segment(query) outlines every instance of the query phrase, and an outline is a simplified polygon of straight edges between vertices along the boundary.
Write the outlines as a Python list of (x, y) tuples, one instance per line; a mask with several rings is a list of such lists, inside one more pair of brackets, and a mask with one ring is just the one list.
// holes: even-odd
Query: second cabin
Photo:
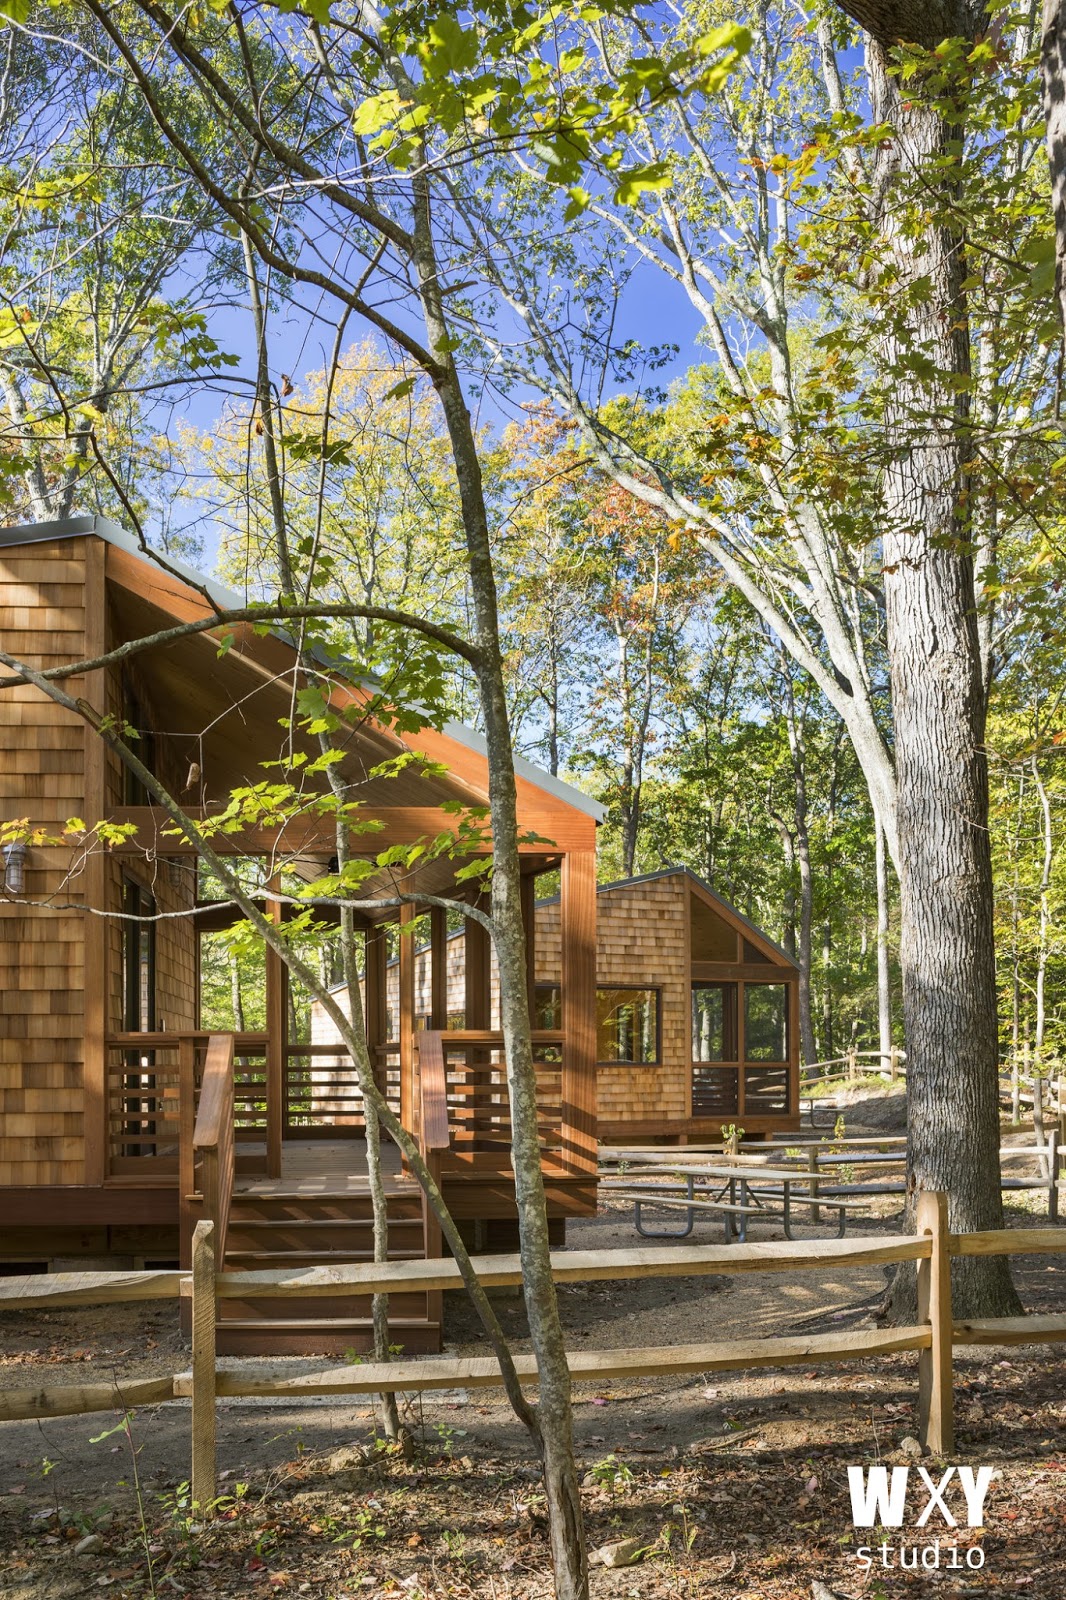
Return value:
[[(598, 1137), (602, 1143), (717, 1141), (726, 1127), (740, 1128), (748, 1138), (799, 1129), (798, 966), (784, 950), (687, 868), (675, 867), (601, 886), (597, 895), (597, 969), (596, 973)], [(472, 1025), (498, 1027), (498, 997), (494, 961), (478, 982), (466, 963), (466, 931), (459, 923), (449, 930), (434, 989), (432, 949), (416, 927), (410, 981), (415, 1030), (448, 1029), (458, 1038)], [(557, 1031), (561, 1020), (560, 902), (556, 895), (536, 901), (532, 925), (534, 1027)], [(401, 958), (397, 949), (387, 967), (385, 1024), (387, 1037), (395, 1037), (401, 1011)], [(329, 1019), (317, 1005), (311, 1015), (312, 1041), (322, 1048), (337, 1041)]]

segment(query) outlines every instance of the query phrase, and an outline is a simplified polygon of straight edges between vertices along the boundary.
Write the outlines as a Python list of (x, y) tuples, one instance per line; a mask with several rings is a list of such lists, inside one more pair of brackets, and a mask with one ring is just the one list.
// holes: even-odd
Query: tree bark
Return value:
[(890, 911), (888, 866), (884, 835), (879, 819), (875, 818), (875, 862), (877, 918), (876, 952), (877, 962), (878, 1038), (882, 1072), (891, 1072), (892, 1054), (892, 1013), (889, 938)]
[(1047, 146), (1051, 180), (1056, 252), (1056, 285), (1060, 315), (1066, 329), (1066, 0), (1043, 0), (1041, 67)]
[[(874, 190), (881, 195), (880, 229), (893, 276), (895, 316), (880, 335), (884, 362), (894, 375), (884, 425), (899, 449), (885, 472), (884, 573), (887, 639), (895, 729), (901, 925), (900, 947), (908, 1055), (908, 1186), (948, 1193), (951, 1227), (962, 1232), (1003, 1226), (999, 1162), (998, 1055), (987, 771), (983, 745), (986, 708), (965, 510), (969, 356), (963, 240), (946, 222), (955, 195), (949, 155), (962, 133), (923, 92), (920, 74), (909, 78), (903, 95), (893, 65), (883, 19), (868, 51), (873, 117), (895, 130), (879, 154)], [(957, 1316), (1009, 1315), (1020, 1310), (1005, 1258), (958, 1260), (952, 1272)], [(914, 1278), (899, 1276), (890, 1299), (892, 1312), (905, 1320), (914, 1313)], [(915, 228), (910, 181), (919, 172), (929, 187), (923, 226)], [(957, 6), (943, 34), (974, 36), (976, 20), (969, 7)], [(936, 371), (917, 373), (909, 358), (917, 351)], [(895, 13), (896, 8), (871, 6), (862, 11)], [(916, 44), (930, 42), (925, 27)]]

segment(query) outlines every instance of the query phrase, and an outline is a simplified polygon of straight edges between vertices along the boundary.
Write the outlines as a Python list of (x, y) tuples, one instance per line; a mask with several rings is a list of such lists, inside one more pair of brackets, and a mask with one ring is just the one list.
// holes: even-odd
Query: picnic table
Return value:
[[(793, 1207), (800, 1206), (837, 1212), (837, 1237), (844, 1237), (848, 1210), (861, 1206), (863, 1201), (840, 1196), (813, 1196), (810, 1191), (818, 1175), (802, 1169), (750, 1163), (703, 1163), (696, 1165), (655, 1163), (649, 1166), (630, 1169), (623, 1177), (602, 1179), (600, 1187), (618, 1198), (633, 1201), (635, 1230), (644, 1238), (688, 1238), (700, 1211), (721, 1214), (727, 1243), (734, 1237), (745, 1242), (749, 1217), (777, 1215), (770, 1205), (780, 1202), (780, 1215), (786, 1238), (792, 1240)], [(644, 1208), (656, 1206), (685, 1212), (685, 1226), (680, 1229), (648, 1228), (644, 1221)], [(650, 1177), (670, 1179), (666, 1184), (646, 1182)], [(795, 1186), (808, 1190), (804, 1196), (792, 1193)], [(700, 1183), (717, 1193), (700, 1192)]]

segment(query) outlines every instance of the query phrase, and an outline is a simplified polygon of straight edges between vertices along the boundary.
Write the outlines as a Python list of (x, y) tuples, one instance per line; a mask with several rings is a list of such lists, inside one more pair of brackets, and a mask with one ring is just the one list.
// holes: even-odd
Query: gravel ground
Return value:
[[(745, 1483), (753, 1514), (781, 1524), (780, 1483), (787, 1480), (793, 1515), (811, 1477), (826, 1480), (817, 1453), (832, 1457), (838, 1501), (845, 1478), (840, 1460), (885, 1460), (915, 1428), (915, 1358), (900, 1357), (848, 1368), (579, 1384), (575, 1409), (576, 1451), (587, 1469), (612, 1456), (650, 1490), (659, 1532), (669, 1523), (653, 1485), (665, 1475), (693, 1471), (703, 1486), (719, 1472)], [(27, 1600), (105, 1592), (144, 1594), (145, 1576), (133, 1559), (126, 1588), (114, 1564), (92, 1572), (70, 1552), (98, 1513), (125, 1528), (133, 1494), (129, 1443), (122, 1433), (100, 1438), (118, 1419), (106, 1415), (0, 1425), (0, 1548), (15, 1566), (0, 1564), (0, 1597)], [(882, 1268), (561, 1285), (560, 1304), (569, 1342), (604, 1348), (738, 1339), (871, 1324), (886, 1287)], [(189, 1363), (173, 1305), (163, 1303), (0, 1315), (0, 1385), (9, 1388), (174, 1372)], [(333, 1451), (373, 1439), (373, 1414), (364, 1403), (235, 1401), (219, 1403), (219, 1458), (226, 1482), (251, 1481), (260, 1507), (274, 1496), (326, 1493), (321, 1466)], [(1002, 1450), (1010, 1407), (1021, 1405), (1007, 1457), (1014, 1468), (1058, 1489), (1044, 1458), (1063, 1449), (1061, 1359), (1053, 1349), (999, 1368), (997, 1351), (966, 1352), (959, 1363), (963, 1423), (959, 1446)], [(432, 1460), (438, 1519), (458, 1518), (460, 1480), (482, 1477), (494, 1484), (531, 1470), (528, 1439), (494, 1392), (458, 1391), (414, 1401), (409, 1420)], [(163, 1519), (162, 1548), (175, 1528), (174, 1496), (188, 1471), (189, 1406), (175, 1402), (139, 1411), (132, 1428), (142, 1495)], [(728, 1547), (708, 1543), (692, 1589), (674, 1571), (673, 1588), (621, 1583), (621, 1574), (599, 1574), (596, 1592), (624, 1595), (808, 1596), (815, 1570), (793, 1589), (774, 1571), (742, 1586), (724, 1569), (740, 1535)], [(492, 1543), (468, 1497), (470, 1549), (484, 1536), (478, 1583), (448, 1563), (440, 1593), (504, 1596), (543, 1593), (543, 1553), (529, 1567), (531, 1588), (511, 1568), (489, 1584)], [(1066, 1310), (1066, 1262), (1019, 1259), (1017, 1277), (1024, 1302), (1033, 1311)], [(568, 1242), (576, 1247), (634, 1246), (631, 1210), (617, 1205), (571, 1227)], [(858, 1098), (845, 1112), (849, 1134), (898, 1128), (902, 1095)], [(446, 1307), (447, 1348), (461, 1354), (484, 1350), (465, 1299), (449, 1294)], [(390, 1587), (376, 1566), (351, 1592), (436, 1594), (393, 1563)], [(519, 1349), (527, 1344), (522, 1302), (502, 1292), (496, 1302), (505, 1329)], [(877, 1596), (874, 1578), (858, 1585), (854, 1568), (833, 1566), (822, 1551), (820, 1572), (842, 1582), (841, 1593)], [(276, 1562), (247, 1568), (245, 1546), (233, 1593), (248, 1593), (277, 1576)], [(1020, 1591), (1062, 1600), (1066, 1578), (1047, 1590), (1033, 1563), (1010, 1580)], [(298, 1582), (327, 1597), (348, 1593), (332, 1568), (325, 1579), (309, 1566)], [(891, 1200), (855, 1231), (890, 1232), (899, 1228)], [(222, 1595), (200, 1574), (192, 1588), (172, 1580), (160, 1593)], [(256, 1360), (251, 1364), (280, 1372), (308, 1370), (308, 1359)], [(700, 1222), (690, 1242), (720, 1242), (720, 1222)], [(851, 1523), (838, 1503), (830, 1522), (842, 1538)], [(1017, 1223), (1042, 1221), (1037, 1203), (1012, 1215)], [(929, 1594), (993, 1592), (986, 1581), (976, 1589), (935, 1587)], [(759, 1224), (752, 1237), (781, 1237), (779, 1230)]]

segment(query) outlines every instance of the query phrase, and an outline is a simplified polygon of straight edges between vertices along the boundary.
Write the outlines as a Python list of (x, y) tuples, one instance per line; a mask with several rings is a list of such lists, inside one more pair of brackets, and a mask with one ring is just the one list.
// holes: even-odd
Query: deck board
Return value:
[[(235, 1185), (235, 1193), (265, 1196), (276, 1194), (312, 1196), (369, 1195), (369, 1185), (365, 1144), (362, 1140), (348, 1139), (331, 1141), (320, 1140), (285, 1140), (282, 1146), (282, 1170), (280, 1178), (273, 1179), (257, 1175), (238, 1175)], [(417, 1183), (402, 1174), (400, 1152), (392, 1144), (382, 1144), (382, 1159), (386, 1194), (409, 1194), (419, 1192)]]

